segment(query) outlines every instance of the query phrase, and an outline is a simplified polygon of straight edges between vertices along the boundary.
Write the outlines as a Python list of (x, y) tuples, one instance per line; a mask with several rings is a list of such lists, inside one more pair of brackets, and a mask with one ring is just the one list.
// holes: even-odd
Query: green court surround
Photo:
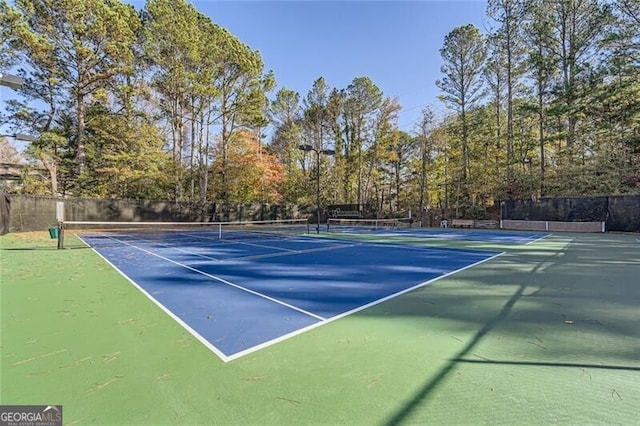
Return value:
[(55, 250), (55, 243), (45, 232), (0, 236), (0, 404), (63, 404), (64, 424), (206, 424), (269, 425), (344, 424), (348, 425), (443, 424), (637, 424), (640, 411), (640, 243), (637, 235), (554, 234), (526, 246), (500, 246), (495, 243), (428, 241), (432, 245), (506, 250), (507, 254), (389, 301), (229, 363), (221, 361), (89, 249), (69, 238), (67, 250)]

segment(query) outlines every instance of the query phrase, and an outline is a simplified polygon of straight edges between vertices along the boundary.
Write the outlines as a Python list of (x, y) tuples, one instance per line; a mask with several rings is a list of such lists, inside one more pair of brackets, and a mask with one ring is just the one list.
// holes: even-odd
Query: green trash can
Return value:
[(59, 232), (58, 227), (50, 227), (49, 230), (49, 234), (51, 239), (57, 239), (59, 235)]

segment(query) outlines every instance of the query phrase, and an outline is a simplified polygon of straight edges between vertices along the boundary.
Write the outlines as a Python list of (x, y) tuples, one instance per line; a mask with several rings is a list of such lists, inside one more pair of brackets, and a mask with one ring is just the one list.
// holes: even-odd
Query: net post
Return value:
[(64, 201), (56, 201), (56, 210), (57, 232), (58, 230), (57, 237), (57, 249), (59, 250), (64, 248)]
[(57, 225), (58, 229), (58, 233), (57, 248), (59, 250), (64, 248), (64, 221), (60, 220)]

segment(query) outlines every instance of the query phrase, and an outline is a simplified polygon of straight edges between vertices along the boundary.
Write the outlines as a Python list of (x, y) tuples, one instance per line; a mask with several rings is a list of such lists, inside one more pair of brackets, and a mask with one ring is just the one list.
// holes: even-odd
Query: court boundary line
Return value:
[(352, 244), (348, 244), (336, 245), (329, 247), (316, 248), (304, 250), (293, 251), (289, 253), (273, 253), (258, 255), (246, 256), (226, 259), (221, 262), (230, 262), (248, 260), (265, 258), (278, 257), (282, 257), (290, 255), (299, 254), (303, 254), (319, 252), (328, 251), (339, 250), (345, 248), (351, 248), (362, 244), (364, 243), (356, 243)]
[[(216, 242), (221, 242), (218, 244), (244, 244), (257, 247), (268, 248), (273, 248), (275, 247), (269, 246), (265, 246), (258, 244), (246, 242), (248, 240), (244, 240), (238, 239), (238, 240), (219, 238), (208, 238), (190, 233), (179, 233), (182, 235), (195, 238), (207, 242), (211, 241)], [(261, 239), (254, 239), (254, 241), (262, 241), (266, 242), (274, 240), (272, 239), (263, 238)], [(282, 251), (292, 251), (292, 250), (281, 248), (275, 248)], [(280, 241), (287, 238), (276, 239), (276, 240)]]
[[(541, 234), (540, 232), (533, 232), (531, 236), (542, 235), (542, 236), (526, 242), (522, 242), (530, 238), (520, 238), (516, 241), (505, 241), (498, 239), (484, 239), (480, 241), (438, 237), (437, 234), (458, 235), (464, 235), (470, 233), (474, 233), (478, 234), (483, 233), (498, 236), (503, 230), (455, 229), (451, 228), (442, 229), (440, 228), (427, 228), (423, 230), (420, 228), (400, 228), (397, 235), (384, 235), (384, 231), (397, 231), (393, 228), (375, 230), (371, 232), (366, 232), (332, 231), (327, 234), (334, 233), (338, 235), (353, 235), (357, 236), (368, 235), (387, 237), (400, 237), (421, 238), (437, 240), (443, 240), (448, 242), (454, 240), (465, 242), (477, 242), (493, 244), (520, 245), (525, 246), (533, 243), (552, 235), (552, 233)], [(523, 231), (514, 231), (518, 233)]]
[(169, 262), (205, 276), (219, 282), (268, 300), (317, 319), (320, 320), (324, 320), (325, 318), (313, 313), (307, 311), (261, 293), (244, 287), (240, 285), (224, 279), (215, 275), (206, 272), (182, 263), (145, 249), (123, 241), (119, 241), (136, 249)]
[[(166, 313), (180, 325), (219, 357), (225, 363), (231, 361), (232, 359), (215, 346), (175, 314), (168, 308), (128, 276), (110, 261), (88, 244), (82, 237), (78, 236), (81, 241), (90, 248), (131, 283), (164, 312)], [(327, 319), (320, 316), (271, 297), (241, 286), (208, 273), (178, 262), (144, 249), (117, 239), (109, 237), (121, 243), (189, 270), (205, 276), (211, 279), (270, 301), (316, 319), (321, 323)]]
[[(233, 244), (245, 243), (250, 239), (228, 239), (217, 237), (213, 238), (204, 236), (199, 234), (195, 234), (192, 232), (187, 233), (185, 232), (177, 232), (176, 235), (182, 235), (194, 238), (203, 242), (201, 243), (215, 242), (220, 245)], [(281, 241), (287, 239), (304, 237), (306, 234), (297, 234), (293, 236), (287, 236), (283, 238), (277, 238), (275, 239)], [(252, 238), (251, 241), (271, 241), (274, 239), (262, 238), (260, 239), (256, 238)], [(276, 235), (283, 235), (281, 234), (273, 234)], [(213, 232), (209, 232), (210, 234)]]
[[(500, 252), (486, 258), (412, 286), (337, 315), (329, 318), (325, 318), (258, 292), (243, 287), (221, 278), (197, 269), (112, 237), (108, 237), (128, 246), (205, 276), (219, 282), (268, 300), (312, 317), (318, 319), (318, 322), (246, 349), (227, 356), (222, 352), (154, 297), (96, 250), (84, 241), (82, 237), (76, 235), (82, 242), (90, 248), (130, 282), (148, 298), (159, 307), (180, 325), (219, 357), (222, 361), (226, 363), (299, 335), (324, 325), (338, 320), (405, 294), (420, 288), (426, 287), (437, 281), (494, 259), (505, 254), (507, 252)], [(431, 250), (439, 248), (427, 246), (423, 249)], [(405, 249), (413, 247), (397, 245)], [(468, 251), (483, 251), (470, 249)], [(375, 246), (377, 243), (368, 243)]]
[(539, 241), (546, 238), (551, 235), (552, 235), (551, 233), (547, 233), (541, 237), (534, 240), (528, 242), (524, 244), (525, 246)]
[[(185, 250), (180, 248), (175, 245), (155, 241), (147, 239), (135, 238), (136, 241), (147, 242), (160, 245), (166, 248), (173, 249), (183, 252), (187, 254), (192, 255), (214, 261), (221, 262), (222, 260), (217, 258)], [(115, 239), (106, 234), (98, 234), (104, 237), (111, 239)], [(119, 239), (115, 241), (120, 241)]]
[[(437, 281), (457, 273), (476, 266), (494, 259), (505, 254), (507, 252), (501, 252), (489, 257), (444, 274), (387, 296), (330, 318), (324, 320), (271, 340), (261, 343), (261, 344), (236, 353), (227, 357), (229, 361), (232, 361), (288, 339), (335, 321), (395, 298), (420, 288), (427, 287)], [(434, 246), (429, 249), (437, 249)]]
[[(183, 249), (174, 244), (166, 243), (143, 238), (133, 238), (133, 242), (146, 242), (159, 245), (169, 249), (174, 249), (181, 252), (198, 257), (218, 262), (223, 262), (227, 259), (220, 259), (191, 251)], [(295, 250), (288, 249), (269, 246), (265, 246), (254, 244), (241, 243), (249, 246), (279, 250), (284, 253), (277, 253), (281, 255), (296, 253)], [(234, 244), (231, 240), (211, 239), (207, 239), (207, 241), (224, 241), (224, 245)], [(126, 244), (125, 242), (103, 233), (98, 235)], [(235, 244), (240, 244), (239, 242), (235, 242)], [(204, 247), (209, 247), (205, 245)]]
[(86, 242), (82, 237), (76, 235), (87, 247), (91, 248), (95, 253), (112, 267), (123, 277), (166, 314), (181, 326), (190, 334), (216, 355), (224, 362), (227, 363), (227, 356), (205, 338), (196, 331), (184, 321), (170, 310), (127, 275), (114, 264), (95, 249), (88, 244)]
[[(280, 257), (297, 254), (303, 254), (317, 252), (336, 250), (344, 248), (350, 248), (364, 243), (361, 242), (354, 242), (350, 244), (336, 244), (342, 240), (331, 240), (337, 242), (333, 246), (327, 247), (323, 247), (299, 250), (287, 249), (278, 247), (257, 245), (240, 242), (232, 242), (232, 240), (214, 240), (217, 241), (224, 241), (222, 245), (239, 244), (276, 250), (280, 250), (280, 252), (257, 255), (234, 257), (220, 259), (179, 248), (178, 246), (167, 243), (158, 242), (148, 239), (134, 238), (135, 241), (147, 242), (159, 245), (169, 249), (173, 249), (187, 254), (221, 263), (264, 258), (276, 257)], [(133, 245), (121, 240), (107, 234), (99, 233), (99, 236), (113, 240), (126, 245)], [(83, 240), (81, 236), (76, 233), (74, 235), (80, 239), (88, 247), (93, 248)]]

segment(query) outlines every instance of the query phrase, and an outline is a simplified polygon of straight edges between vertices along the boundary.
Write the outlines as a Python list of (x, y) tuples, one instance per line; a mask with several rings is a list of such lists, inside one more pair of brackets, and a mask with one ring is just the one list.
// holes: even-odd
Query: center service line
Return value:
[(241, 286), (216, 276), (168, 258), (158, 254), (113, 237), (108, 237), (121, 243), (139, 250), (156, 257), (160, 258), (169, 262), (205, 276), (212, 279), (249, 293), (286, 307), (322, 321), (326, 320), (326, 318), (320, 316), (284, 302), (269, 296)]

